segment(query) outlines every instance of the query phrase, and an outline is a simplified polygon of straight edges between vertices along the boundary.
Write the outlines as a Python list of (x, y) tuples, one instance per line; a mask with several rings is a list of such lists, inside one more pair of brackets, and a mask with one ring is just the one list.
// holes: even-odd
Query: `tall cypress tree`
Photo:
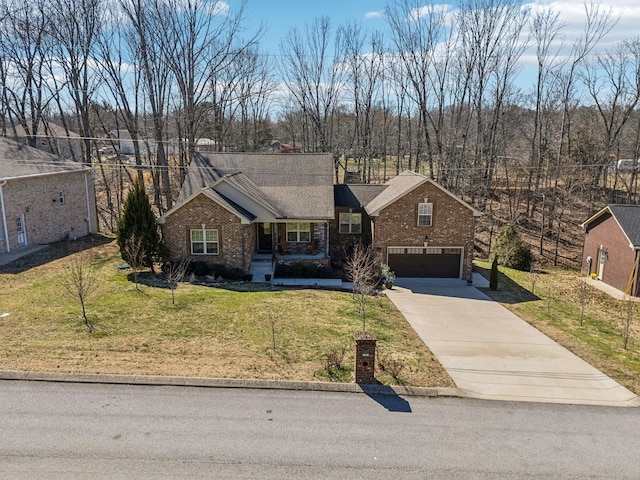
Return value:
[(491, 266), (490, 275), (490, 290), (494, 291), (498, 289), (499, 277), (498, 265), (498, 261), (497, 256), (494, 256), (494, 258)]
[(123, 212), (118, 223), (117, 232), (117, 241), (122, 257), (125, 262), (131, 263), (132, 259), (128, 258), (127, 242), (140, 242), (140, 249), (144, 254), (143, 260), (145, 266), (153, 268), (153, 258), (164, 254), (164, 245), (160, 236), (157, 220), (152, 210), (149, 198), (141, 181), (136, 180), (125, 201)]

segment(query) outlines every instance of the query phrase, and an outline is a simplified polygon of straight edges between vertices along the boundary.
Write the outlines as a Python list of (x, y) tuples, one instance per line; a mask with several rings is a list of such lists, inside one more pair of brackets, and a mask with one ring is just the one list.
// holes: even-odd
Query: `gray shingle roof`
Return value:
[(267, 196), (248, 176), (241, 172), (227, 175), (221, 178), (239, 190), (243, 191), (248, 195), (268, 207), (272, 211), (277, 213), (277, 208), (272, 205), (271, 204)]
[(82, 170), (86, 168), (84, 165), (64, 159), (32, 147), (15, 142), (6, 138), (0, 137), (0, 180), (23, 177)]
[(388, 188), (383, 191), (379, 195), (366, 205), (366, 209), (369, 214), (375, 215), (381, 210), (421, 184), (428, 180), (425, 176), (409, 171), (405, 171), (386, 182)]
[(332, 219), (334, 215), (333, 172), (333, 157), (329, 154), (261, 154), (239, 153), (210, 154), (205, 156), (196, 152), (191, 163), (177, 203), (186, 201), (203, 188), (213, 186), (222, 179), (242, 190), (260, 202), (271, 206), (281, 218), (302, 219)]
[(228, 210), (233, 212), (240, 217), (244, 217), (250, 221), (252, 221), (255, 219), (255, 215), (238, 205), (234, 202), (210, 188), (206, 188), (202, 190), (204, 194)]
[(640, 247), (640, 205), (609, 205), (608, 208), (634, 247)]
[(364, 207), (387, 188), (387, 185), (374, 185), (370, 184), (364, 185), (344, 184), (334, 185), (335, 207), (359, 208)]
[(377, 216), (380, 211), (424, 183), (428, 183), (441, 190), (455, 200), (473, 212), (474, 217), (482, 216), (481, 212), (477, 210), (431, 179), (421, 174), (407, 170), (392, 178), (385, 183), (386, 188), (376, 197), (364, 206), (367, 212), (370, 216)]

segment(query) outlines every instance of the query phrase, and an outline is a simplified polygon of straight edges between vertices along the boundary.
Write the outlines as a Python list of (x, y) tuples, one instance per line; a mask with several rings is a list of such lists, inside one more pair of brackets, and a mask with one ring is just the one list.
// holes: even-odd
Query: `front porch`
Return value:
[[(328, 265), (330, 260), (322, 251), (314, 254), (298, 253), (285, 254), (281, 253), (255, 253), (252, 258), (250, 269), (250, 273), (252, 276), (252, 282), (258, 282), (273, 281), (276, 265), (280, 263), (314, 263)], [(266, 280), (266, 275), (269, 275), (270, 280)]]
[(279, 222), (277, 223), (256, 223), (256, 245), (251, 260), (250, 272), (253, 276), (253, 282), (264, 282), (274, 278), (276, 266), (282, 263), (291, 264), (298, 263), (313, 264), (329, 266), (329, 257), (327, 252), (328, 244), (328, 222)]
[(315, 258), (318, 254), (327, 255), (328, 237), (328, 223), (324, 222), (292, 222), (256, 223), (256, 241), (255, 250), (256, 254), (278, 255), (301, 256), (300, 260), (308, 259), (309, 255)]

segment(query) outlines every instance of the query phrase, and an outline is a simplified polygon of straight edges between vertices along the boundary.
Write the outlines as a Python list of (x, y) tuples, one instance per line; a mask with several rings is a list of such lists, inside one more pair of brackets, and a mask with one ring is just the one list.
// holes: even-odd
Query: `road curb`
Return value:
[(158, 376), (98, 374), (71, 374), (65, 373), (0, 370), (0, 380), (34, 381), (68, 383), (109, 384), (156, 386), (172, 386), (214, 388), (240, 388), (286, 390), (352, 393), (364, 393), (370, 395), (396, 395), (410, 397), (466, 397), (458, 388), (372, 385), (363, 385), (352, 383), (315, 382), (293, 381), (276, 381), (256, 379), (238, 379)]

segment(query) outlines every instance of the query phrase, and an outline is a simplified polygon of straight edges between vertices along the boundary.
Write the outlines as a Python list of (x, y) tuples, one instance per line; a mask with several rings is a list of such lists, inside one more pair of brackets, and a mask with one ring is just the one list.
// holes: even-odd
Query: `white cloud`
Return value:
[[(618, 20), (612, 30), (603, 38), (599, 44), (598, 50), (607, 49), (626, 38), (637, 36), (637, 26), (640, 21), (640, 4), (635, 0), (612, 0), (606, 4), (602, 3), (599, 8), (602, 13), (610, 13), (612, 20)], [(571, 45), (584, 33), (586, 18), (584, 2), (580, 0), (564, 0), (550, 2), (542, 1), (526, 4), (533, 11), (547, 9), (560, 13), (560, 20), (565, 24), (560, 34), (565, 44)]]
[(367, 19), (379, 18), (384, 16), (384, 12), (382, 11), (372, 11), (365, 13), (364, 17)]

